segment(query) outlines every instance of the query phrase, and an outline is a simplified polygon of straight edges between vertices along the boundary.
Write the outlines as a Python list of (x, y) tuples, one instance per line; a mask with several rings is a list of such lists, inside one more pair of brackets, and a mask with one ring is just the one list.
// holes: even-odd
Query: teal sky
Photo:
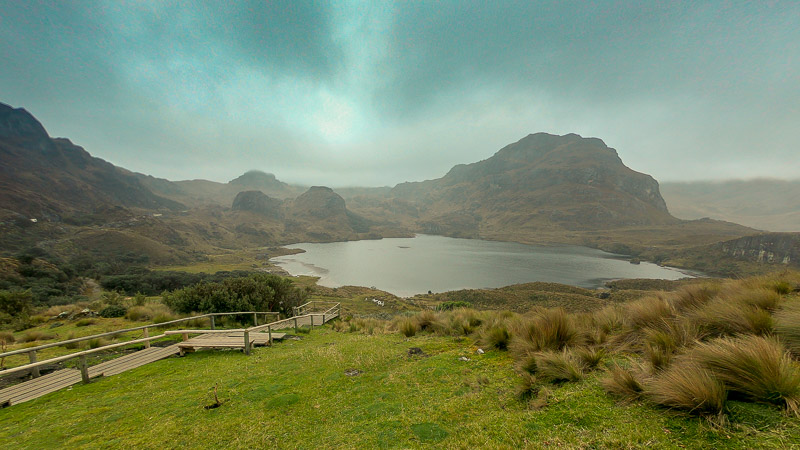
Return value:
[(660, 181), (764, 177), (797, 178), (800, 173), (800, 2), (674, 1), (373, 2), (159, 1), (0, 1), (0, 102), (30, 110), (54, 136), (67, 137), (94, 155), (131, 170), (171, 179), (203, 178), (225, 182), (252, 168), (267, 171), (288, 182), (331, 185), (386, 185), (441, 176), (453, 165), (485, 159), (503, 146), (533, 132), (572, 133), (602, 138), (633, 169), (651, 174)]

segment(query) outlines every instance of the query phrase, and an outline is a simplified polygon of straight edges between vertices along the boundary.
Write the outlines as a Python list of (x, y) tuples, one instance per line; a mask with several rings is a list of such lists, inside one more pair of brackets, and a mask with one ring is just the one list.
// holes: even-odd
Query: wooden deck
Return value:
[[(0, 390), (0, 405), (8, 406), (37, 398), (44, 395), (81, 382), (82, 378), (79, 369), (62, 369), (40, 377)], [(115, 375), (167, 357), (178, 353), (180, 349), (175, 345), (167, 347), (153, 347), (142, 350), (89, 367), (88, 371), (90, 378)]]
[[(206, 332), (188, 340), (166, 347), (152, 347), (137, 351), (87, 368), (89, 378), (115, 375), (170, 356), (202, 348), (241, 348), (249, 351), (244, 344), (244, 331), (233, 331), (229, 333), (212, 333)], [(0, 407), (10, 406), (40, 397), (47, 394), (83, 382), (80, 369), (67, 368), (59, 370), (0, 390)], [(270, 324), (271, 330), (287, 329), (298, 327), (322, 325), (338, 317), (338, 311), (331, 314), (312, 313), (307, 315), (277, 321)], [(287, 333), (271, 332), (265, 331), (261, 325), (260, 330), (249, 333), (249, 347), (270, 345), (270, 336), (273, 341), (283, 339)]]

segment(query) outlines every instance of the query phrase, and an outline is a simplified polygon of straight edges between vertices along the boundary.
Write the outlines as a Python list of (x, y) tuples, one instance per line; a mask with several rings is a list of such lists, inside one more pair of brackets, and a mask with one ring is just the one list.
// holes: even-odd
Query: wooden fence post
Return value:
[(267, 329), (268, 329), (269, 341), (270, 346), (274, 345), (273, 344), (273, 341), (271, 329), (271, 326), (268, 326)]
[(326, 316), (323, 312), (322, 319), (323, 317), (323, 326), (326, 322)]
[(251, 350), (250, 346), (249, 331), (245, 330), (243, 334), (244, 334), (244, 351), (245, 355), (250, 355)]
[(253, 313), (254, 325), (254, 326), (258, 326), (257, 315), (257, 313)]
[(314, 315), (312, 314), (310, 314), (311, 327), (313, 328), (314, 324)]
[[(29, 359), (32, 364), (37, 362), (37, 360), (36, 351), (31, 351), (29, 352), (28, 353)], [(40, 376), (40, 370), (38, 366), (31, 368), (31, 373), (33, 378), (36, 378)]]
[(215, 330), (215, 316), (212, 315), (210, 318), (210, 324), (211, 330)]
[(295, 315), (294, 320), (294, 324), (295, 334), (297, 334), (299, 332), (298, 325), (297, 317)]
[(80, 364), (79, 362), (80, 367), (81, 375), (83, 383), (85, 384), (89, 383), (89, 376), (88, 371), (87, 358), (85, 354), (80, 356)]
[[(149, 338), (149, 330), (148, 328), (144, 328), (143, 332), (144, 338)], [(145, 348), (150, 348), (151, 346), (151, 345), (150, 341), (146, 341), (145, 344)]]

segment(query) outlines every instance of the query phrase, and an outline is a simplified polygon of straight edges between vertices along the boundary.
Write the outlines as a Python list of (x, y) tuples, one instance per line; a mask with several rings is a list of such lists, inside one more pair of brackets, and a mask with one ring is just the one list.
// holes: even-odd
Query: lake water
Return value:
[(513, 243), (419, 235), (414, 238), (398, 238), (328, 243), (301, 243), (287, 247), (303, 249), (304, 253), (273, 258), (272, 261), (294, 275), (308, 275), (320, 277), (319, 284), (328, 287), (337, 287), (345, 285), (371, 286), (405, 297), (430, 291), (439, 292), (469, 288), (493, 288), (534, 281), (554, 282), (590, 288), (600, 287), (607, 280), (626, 278), (677, 279), (691, 276), (679, 271), (644, 262), (638, 265), (632, 264), (622, 256), (580, 246), (537, 246)]

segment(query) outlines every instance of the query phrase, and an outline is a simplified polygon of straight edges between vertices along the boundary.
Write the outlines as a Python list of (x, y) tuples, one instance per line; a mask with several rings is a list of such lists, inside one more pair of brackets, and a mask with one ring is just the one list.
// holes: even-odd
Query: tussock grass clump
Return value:
[(502, 323), (497, 323), (488, 327), (481, 335), (480, 340), (484, 345), (501, 350), (507, 350), (511, 339), (511, 335), (507, 325)]
[(409, 318), (404, 318), (399, 322), (398, 327), (399, 331), (406, 337), (412, 337), (416, 335), (418, 329), (417, 322)]
[(617, 305), (606, 307), (596, 312), (592, 316), (592, 323), (593, 327), (607, 334), (609, 334), (621, 330), (625, 322), (624, 313), (621, 307)]
[(388, 322), (372, 318), (356, 318), (350, 321), (350, 332), (359, 332), (370, 335), (379, 334), (384, 334), (387, 330), (387, 323)]
[(531, 374), (523, 373), (515, 389), (515, 394), (520, 401), (527, 403), (528, 408), (535, 410), (539, 410), (547, 406), (551, 392), (549, 389), (539, 384), (537, 378)]
[(624, 368), (617, 364), (609, 366), (607, 372), (607, 376), (601, 380), (601, 384), (606, 392), (625, 401), (633, 401), (638, 400), (643, 396), (644, 387), (639, 376), (630, 369)]
[(721, 288), (719, 284), (706, 283), (706, 284), (686, 286), (677, 291), (671, 300), (672, 305), (676, 312), (680, 312), (692, 309), (696, 309), (701, 307), (713, 298), (720, 292)]
[(580, 363), (584, 370), (589, 371), (596, 369), (605, 357), (607, 353), (606, 349), (601, 347), (578, 347), (573, 350), (574, 355)]
[(129, 320), (134, 321), (140, 321), (153, 320), (158, 317), (174, 317), (172, 310), (166, 305), (159, 303), (144, 304), (146, 305), (133, 306), (127, 310), (125, 317)]
[(795, 356), (800, 357), (800, 301), (796, 300), (788, 304), (774, 315), (775, 325), (775, 332), (781, 339), (785, 343), (787, 347)]
[(740, 301), (736, 301), (729, 298), (720, 297), (710, 302), (700, 309), (688, 313), (688, 318), (695, 324), (697, 328), (713, 336), (728, 336), (740, 334), (750, 334), (763, 335), (770, 334), (773, 330), (772, 316), (769, 311)]
[(536, 377), (543, 381), (553, 383), (558, 383), (574, 381), (578, 381), (582, 379), (584, 375), (582, 364), (579, 359), (568, 350), (566, 349), (560, 351), (554, 351), (550, 350), (541, 352), (536, 355)]
[[(79, 342), (75, 342), (71, 343), (65, 344), (62, 346), (67, 349), (75, 349), (79, 348), (80, 344)], [(74, 332), (72, 332), (67, 336), (67, 340), (75, 339), (77, 337)]]
[(86, 341), (86, 345), (87, 345), (89, 349), (94, 349), (105, 346), (109, 344), (109, 341), (103, 338), (96, 338)]
[(711, 371), (692, 361), (685, 361), (675, 364), (648, 382), (644, 389), (644, 393), (649, 400), (659, 405), (703, 416), (721, 416), (727, 397), (725, 386)]
[(24, 333), (22, 337), (19, 340), (19, 342), (25, 343), (46, 340), (55, 339), (56, 337), (55, 335), (39, 330), (31, 330)]
[(632, 329), (637, 330), (662, 322), (666, 318), (674, 316), (674, 310), (670, 302), (660, 296), (654, 297), (648, 297), (629, 303), (625, 308), (625, 315), (626, 321)]
[(519, 355), (546, 350), (561, 350), (569, 346), (581, 343), (578, 331), (572, 319), (563, 308), (555, 308), (541, 311), (531, 318), (525, 319), (515, 327), (511, 344), (511, 349), (515, 355)]
[(424, 310), (416, 315), (414, 318), (420, 331), (434, 331), (442, 328), (439, 316), (436, 312), (429, 310)]
[(85, 318), (77, 321), (75, 325), (78, 327), (83, 327), (95, 324), (97, 320), (89, 318)]
[(779, 340), (771, 337), (751, 336), (744, 336), (736, 338), (719, 338), (709, 342), (699, 344), (690, 350), (686, 357), (712, 372), (732, 393), (754, 401), (784, 405), (789, 413), (800, 416), (800, 367), (792, 359)]

